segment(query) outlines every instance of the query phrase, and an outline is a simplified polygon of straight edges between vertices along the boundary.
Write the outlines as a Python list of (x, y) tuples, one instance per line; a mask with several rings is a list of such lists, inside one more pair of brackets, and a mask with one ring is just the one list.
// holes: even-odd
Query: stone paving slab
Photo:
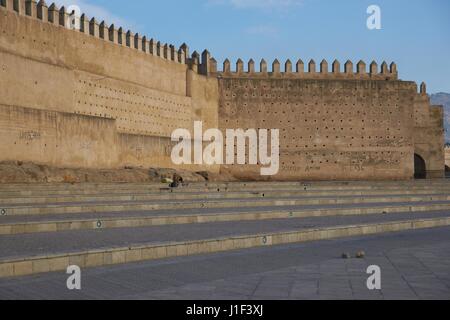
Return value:
[[(94, 268), (82, 270), (82, 291), (69, 291), (66, 287), (67, 274), (60, 272), (0, 280), (0, 299), (129, 299), (162, 300), (181, 299), (185, 300), (288, 299), (352, 299), (356, 300), (377, 299), (403, 299), (407, 300), (430, 299), (450, 299), (450, 227), (434, 229), (407, 231), (378, 235), (258, 248), (219, 253)], [(382, 289), (378, 291), (369, 291), (366, 286), (367, 277), (366, 268), (377, 263), (381, 269)], [(364, 259), (341, 259), (342, 252), (353, 253), (363, 249), (367, 253)]]
[(151, 243), (160, 244), (170, 242), (177, 242), (249, 235), (292, 231), (319, 228), (400, 221), (415, 219), (450, 218), (450, 212), (422, 212), (420, 213), (403, 213), (392, 215), (343, 216), (321, 217), (315, 217), (296, 219), (284, 219), (256, 221), (222, 222), (199, 224), (173, 225), (133, 228), (65, 231), (54, 233), (43, 233), (0, 236), (0, 260), (20, 259), (19, 258), (67, 253), (117, 247), (147, 245)]

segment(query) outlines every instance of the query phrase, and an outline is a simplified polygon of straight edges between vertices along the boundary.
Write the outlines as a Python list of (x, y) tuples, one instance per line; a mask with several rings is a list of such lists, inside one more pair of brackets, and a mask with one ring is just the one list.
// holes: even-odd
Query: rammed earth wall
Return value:
[[(325, 60), (319, 64), (287, 61), (282, 68), (277, 59), (269, 69), (264, 60), (256, 71), (253, 59), (245, 69), (241, 59), (232, 70), (230, 61), (226, 59), (222, 71), (217, 71), (217, 61), (205, 50), (201, 56), (196, 52), (191, 55), (186, 44), (178, 48), (81, 15), (80, 30), (69, 30), (66, 25), (68, 15), (65, 8), (49, 7), (42, 1), (2, 0), (0, 10), (0, 160), (23, 160), (63, 167), (116, 168), (131, 165), (150, 167), (175, 167), (170, 157), (172, 148), (171, 133), (178, 128), (192, 129), (194, 121), (202, 121), (204, 128), (280, 129), (280, 173), (271, 179), (287, 180), (292, 179), (322, 180), (335, 179), (411, 179), (414, 175), (414, 155), (424, 159), (427, 177), (443, 177), (444, 165), (442, 109), (431, 105), (423, 83), (419, 89), (414, 82), (398, 80), (397, 65), (358, 62), (355, 66), (349, 61), (342, 65), (336, 60), (329, 66)], [(228, 171), (241, 178), (262, 179), (258, 166), (182, 166), (190, 170)]]

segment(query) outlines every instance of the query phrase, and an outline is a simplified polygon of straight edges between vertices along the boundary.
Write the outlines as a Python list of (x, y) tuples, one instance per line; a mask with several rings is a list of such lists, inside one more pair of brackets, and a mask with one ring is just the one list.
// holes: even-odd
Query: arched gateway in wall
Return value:
[(423, 158), (419, 155), (418, 154), (414, 154), (414, 178), (417, 179), (426, 179), (426, 164)]

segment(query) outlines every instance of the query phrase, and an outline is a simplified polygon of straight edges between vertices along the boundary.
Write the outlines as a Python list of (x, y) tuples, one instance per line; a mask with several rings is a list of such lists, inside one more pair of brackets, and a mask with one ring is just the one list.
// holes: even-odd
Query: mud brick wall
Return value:
[[(22, 160), (62, 167), (117, 168), (129, 165), (147, 167), (175, 167), (170, 158), (172, 148), (171, 133), (178, 128), (193, 129), (194, 121), (202, 121), (204, 130), (209, 128), (232, 129), (280, 129), (280, 173), (272, 180), (289, 180), (410, 179), (414, 177), (414, 161), (420, 159), (424, 164), (428, 178), (442, 177), (444, 172), (444, 137), (442, 107), (430, 105), (425, 84), (399, 80), (396, 63), (338, 62), (286, 61), (283, 66), (276, 59), (270, 69), (263, 59), (256, 70), (255, 61), (250, 59), (246, 67), (240, 58), (233, 69), (229, 60), (225, 60), (222, 71), (217, 71), (217, 62), (208, 51), (189, 53), (189, 47), (183, 43), (179, 48), (82, 14), (78, 19), (80, 29), (71, 29), (66, 8), (29, 0), (0, 0), (0, 160)], [(259, 166), (199, 166), (182, 166), (189, 170), (226, 171), (244, 179), (262, 179)]]

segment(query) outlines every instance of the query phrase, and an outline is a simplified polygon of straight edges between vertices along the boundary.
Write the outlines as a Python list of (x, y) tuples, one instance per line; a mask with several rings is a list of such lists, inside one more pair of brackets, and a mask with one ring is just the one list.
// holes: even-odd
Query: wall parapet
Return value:
[(381, 67), (374, 61), (367, 68), (367, 64), (361, 60), (356, 64), (356, 70), (353, 63), (349, 59), (344, 65), (343, 70), (339, 61), (335, 59), (331, 66), (331, 71), (328, 63), (324, 58), (318, 66), (314, 60), (309, 61), (305, 68), (305, 64), (300, 58), (296, 63), (295, 71), (293, 71), (292, 61), (288, 59), (284, 64), (284, 69), (281, 70), (279, 59), (274, 60), (271, 71), (268, 71), (267, 63), (263, 58), (261, 61), (259, 71), (255, 71), (255, 63), (253, 59), (250, 59), (245, 70), (244, 66), (244, 62), (239, 58), (236, 63), (236, 68), (232, 71), (230, 59), (224, 61), (222, 70), (214, 74), (219, 77), (236, 78), (265, 78), (269, 77), (276, 78), (292, 78), (319, 79), (323, 78), (340, 79), (364, 79), (387, 80), (397, 80), (398, 76), (397, 65), (393, 62), (388, 66), (387, 62), (382, 62)]
[(181, 46), (185, 53), (187, 63), (190, 69), (197, 73), (201, 75), (207, 76), (216, 75), (217, 73), (217, 63), (216, 59), (212, 57), (209, 51), (205, 49), (201, 55), (195, 50), (189, 58), (189, 48), (184, 44)]
[[(22, 16), (26, 16), (32, 19), (40, 20), (45, 23), (48, 23), (83, 33), (89, 36), (143, 52), (150, 55), (157, 56), (163, 59), (177, 63), (186, 64), (186, 54), (184, 50), (186, 45), (184, 44), (177, 50), (173, 44), (162, 44), (153, 39), (148, 40), (147, 36), (142, 36), (137, 33), (135, 34), (130, 30), (125, 31), (122, 27), (118, 28), (113, 24), (109, 25), (104, 21), (98, 22), (95, 17), (89, 19), (87, 15), (83, 13), (78, 17), (75, 12), (69, 13), (64, 5), (60, 8), (53, 2), (49, 7), (44, 0), (37, 1), (35, 0), (0, 0), (0, 8), (6, 10), (10, 11)], [(71, 27), (78, 24), (79, 28)]]

